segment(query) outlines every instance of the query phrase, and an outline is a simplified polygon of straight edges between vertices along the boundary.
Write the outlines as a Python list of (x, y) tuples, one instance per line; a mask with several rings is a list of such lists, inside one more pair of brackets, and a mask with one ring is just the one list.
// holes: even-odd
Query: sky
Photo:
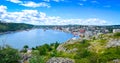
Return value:
[(120, 25), (120, 0), (0, 0), (0, 20), (3, 21), (7, 22), (24, 23), (38, 25)]

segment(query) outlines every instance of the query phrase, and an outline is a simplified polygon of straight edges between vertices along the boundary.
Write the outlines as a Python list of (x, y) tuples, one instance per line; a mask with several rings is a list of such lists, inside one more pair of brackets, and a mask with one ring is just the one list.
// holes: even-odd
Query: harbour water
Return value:
[(56, 41), (60, 43), (64, 42), (74, 37), (74, 35), (70, 33), (66, 33), (61, 31), (53, 30), (46, 30), (46, 31), (42, 29), (31, 29), (33, 30), (25, 31), (15, 32), (13, 33), (0, 35), (0, 45), (3, 46), (7, 44), (8, 45), (9, 45), (14, 48), (18, 49), (22, 49), (24, 45), (28, 45), (30, 48), (33, 47), (34, 47), (45, 44), (55, 43)]

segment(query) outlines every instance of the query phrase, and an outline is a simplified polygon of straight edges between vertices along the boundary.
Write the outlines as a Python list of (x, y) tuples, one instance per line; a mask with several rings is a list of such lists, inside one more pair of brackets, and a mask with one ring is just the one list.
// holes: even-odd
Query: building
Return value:
[(120, 29), (113, 29), (113, 33), (120, 32)]

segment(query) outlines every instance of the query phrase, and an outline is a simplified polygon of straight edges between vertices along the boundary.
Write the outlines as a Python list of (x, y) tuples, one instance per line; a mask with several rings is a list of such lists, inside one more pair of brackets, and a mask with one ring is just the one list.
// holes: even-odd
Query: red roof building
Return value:
[(85, 29), (80, 29), (79, 33), (80, 32), (81, 33), (85, 33)]

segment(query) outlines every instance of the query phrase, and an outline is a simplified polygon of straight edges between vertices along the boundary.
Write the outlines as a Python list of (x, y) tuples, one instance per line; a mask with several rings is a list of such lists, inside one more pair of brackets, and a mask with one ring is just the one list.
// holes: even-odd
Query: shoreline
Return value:
[[(33, 28), (31, 29), (20, 30), (14, 31), (9, 31), (1, 33), (0, 32), (0, 36), (5, 35), (17, 33), (22, 32), (29, 32), (30, 30), (34, 30), (38, 29), (39, 30), (40, 29), (44, 31), (44, 29), (38, 28)], [(68, 33), (60, 30), (49, 29), (47, 30), (52, 30), (61, 32)], [(65, 41), (64, 41), (60, 43), (63, 43), (69, 40), (73, 39), (74, 36), (70, 38)], [(17, 49), (21, 50), (21, 47), (20, 49), (18, 48), (14, 48)], [(51, 42), (53, 43), (57, 42), (55, 41), (56, 42)], [(57, 41), (59, 42), (58, 39)], [(70, 32), (70, 34), (71, 34), (71, 33)], [(13, 46), (12, 45), (12, 47), (13, 47)], [(32, 47), (31, 46), (31, 48), (32, 48)]]
[(0, 32), (0, 35), (8, 34), (18, 32), (24, 31), (28, 31), (33, 29), (35, 28), (31, 28), (31, 29), (20, 30), (12, 31)]

